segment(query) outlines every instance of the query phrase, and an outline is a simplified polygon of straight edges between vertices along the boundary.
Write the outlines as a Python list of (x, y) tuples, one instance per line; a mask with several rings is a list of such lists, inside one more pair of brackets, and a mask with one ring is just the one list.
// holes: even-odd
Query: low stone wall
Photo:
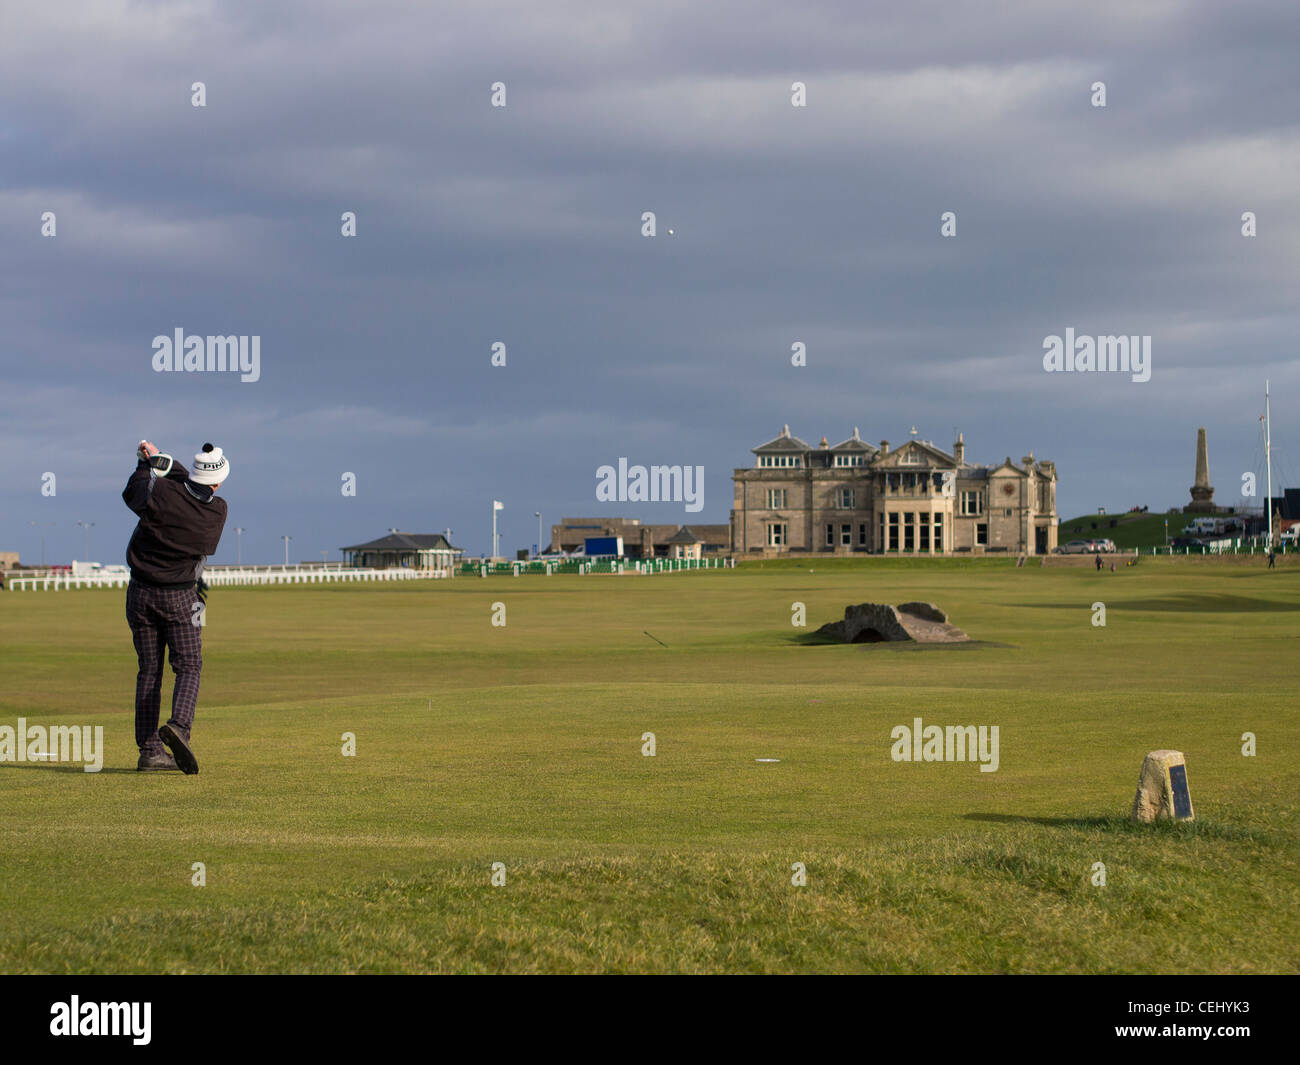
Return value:
[(1102, 558), (1104, 569), (1108, 570), (1113, 562), (1117, 570), (1131, 564), (1136, 564), (1140, 556), (1133, 552), (1115, 552), (1096, 554), (1055, 554), (1038, 556), (1046, 560), (1043, 564), (1049, 567), (1078, 567), (1095, 568), (1097, 556)]

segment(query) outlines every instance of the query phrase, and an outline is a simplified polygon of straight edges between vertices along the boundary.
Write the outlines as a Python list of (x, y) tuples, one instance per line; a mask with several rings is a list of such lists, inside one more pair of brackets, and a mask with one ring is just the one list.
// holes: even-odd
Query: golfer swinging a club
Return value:
[[(217, 549), (227, 516), (227, 503), (215, 495), (231, 468), (221, 449), (207, 442), (195, 457), (193, 474), (149, 442), (141, 441), (137, 450), (138, 463), (123, 492), (124, 502), (140, 519), (128, 545), (126, 558), (132, 575), (127, 590), (126, 614), (139, 660), (135, 702), (135, 734), (140, 753), (138, 771), (179, 769), (187, 774), (196, 774), (199, 766), (189, 744), (202, 670), (201, 642), (206, 585), (201, 578), (205, 559)], [(164, 652), (168, 650), (175, 678), (170, 719), (159, 728)]]

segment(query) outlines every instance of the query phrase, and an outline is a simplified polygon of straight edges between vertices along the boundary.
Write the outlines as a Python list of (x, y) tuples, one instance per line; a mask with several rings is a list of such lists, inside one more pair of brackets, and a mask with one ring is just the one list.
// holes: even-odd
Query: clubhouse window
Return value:
[(975, 542), (977, 546), (987, 546), (988, 542), (988, 527), (987, 523), (980, 523), (976, 525), (976, 537)]

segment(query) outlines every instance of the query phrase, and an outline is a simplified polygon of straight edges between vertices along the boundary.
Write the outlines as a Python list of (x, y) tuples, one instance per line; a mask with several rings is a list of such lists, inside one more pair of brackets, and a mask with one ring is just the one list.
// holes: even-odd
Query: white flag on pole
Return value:
[(493, 506), (494, 510), (500, 510), (504, 509), (504, 504), (498, 501), (493, 500)]

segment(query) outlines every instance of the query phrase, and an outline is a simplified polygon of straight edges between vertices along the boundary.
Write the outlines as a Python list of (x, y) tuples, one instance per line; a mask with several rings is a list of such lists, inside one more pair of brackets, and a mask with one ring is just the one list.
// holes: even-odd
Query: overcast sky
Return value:
[[(490, 549), (491, 500), (500, 499), (503, 552), (535, 542), (537, 518), (625, 514), (659, 522), (727, 522), (733, 470), (786, 423), (805, 440), (906, 440), (911, 428), (947, 449), (961, 429), (970, 462), (1034, 455), (1058, 463), (1060, 513), (1186, 503), (1198, 425), (1207, 427), (1217, 503), (1240, 503), (1241, 473), (1262, 469), (1263, 380), (1272, 378), (1276, 459), (1288, 484), (1298, 466), (1300, 221), (1300, 15), (1294, 2), (888, 3), (443, 1), (147, 3), (1, 1), (0, 11), (0, 546), (39, 562), (41, 522), (50, 562), (81, 557), (83, 519), (94, 560), (120, 562), (134, 521), (119, 498), (141, 436), (187, 461), (206, 439), (228, 452), (230, 521), (215, 562), (233, 561), (239, 524), (245, 561), (300, 558), (401, 530), (443, 531), (474, 555)], [(704, 509), (596, 502), (596, 468), (619, 460), (704, 466)], [(153, 371), (153, 337), (174, 332), (260, 336), (260, 379)], [(1152, 375), (1045, 373), (1043, 338), (1065, 332), (1152, 336)], [(357, 237), (340, 235), (342, 212), (357, 212)], [(806, 107), (792, 107), (792, 82), (806, 83)], [(1242, 236), (1244, 211), (1256, 212), (1258, 236)], [(940, 235), (943, 212), (956, 212), (956, 236)], [(656, 212), (657, 236), (641, 235), (644, 211)], [(807, 345), (807, 366), (791, 366), (793, 343)], [(492, 107), (492, 83), (506, 84), (506, 107)], [(41, 235), (43, 213), (55, 212), (57, 236)], [(202, 81), (207, 106), (192, 107), (192, 83)], [(1106, 107), (1093, 106), (1093, 82), (1105, 82)], [(506, 344), (506, 366), (490, 365), (496, 341)], [(341, 494), (343, 474), (356, 474), (356, 497)], [(44, 473), (56, 474), (56, 496), (41, 495)]]

